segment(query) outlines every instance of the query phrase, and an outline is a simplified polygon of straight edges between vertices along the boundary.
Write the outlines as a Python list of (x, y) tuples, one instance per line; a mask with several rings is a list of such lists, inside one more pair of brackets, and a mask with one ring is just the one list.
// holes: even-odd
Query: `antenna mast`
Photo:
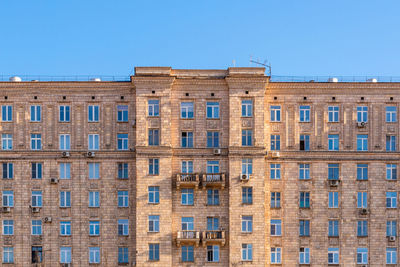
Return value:
[(265, 67), (268, 69), (268, 76), (271, 76), (272, 71), (271, 64), (272, 63), (266, 64), (268, 63), (266, 59), (263, 63), (262, 63), (258, 61), (252, 60), (252, 58), (250, 55), (250, 64), (253, 63), (264, 66)]

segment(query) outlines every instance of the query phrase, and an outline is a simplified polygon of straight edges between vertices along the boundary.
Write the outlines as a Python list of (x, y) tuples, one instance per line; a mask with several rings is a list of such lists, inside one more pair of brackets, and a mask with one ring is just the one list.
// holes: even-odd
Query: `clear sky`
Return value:
[(268, 60), (272, 65), (272, 74), (279, 75), (400, 75), (400, 1), (358, 0), (273, 0), (197, 0), (144, 0), (140, 1), (130, 0), (0, 0), (0, 74), (39, 75), (73, 75), (77, 74), (120, 75), (132, 75), (134, 66), (171, 66), (175, 68), (228, 68), (235, 59), (236, 66), (249, 66), (250, 56), (261, 61)]

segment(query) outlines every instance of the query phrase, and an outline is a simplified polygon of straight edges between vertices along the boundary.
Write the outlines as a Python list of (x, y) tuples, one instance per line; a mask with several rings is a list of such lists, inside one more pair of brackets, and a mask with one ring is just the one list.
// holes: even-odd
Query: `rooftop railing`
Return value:
[(96, 81), (105, 81), (126, 82), (131, 80), (129, 75), (124, 76), (110, 75), (71, 75), (67, 76), (59, 75), (0, 75), (0, 82), (9, 82), (11, 77), (17, 77), (21, 78), (22, 82), (38, 81), (41, 82), (71, 82), (76, 81), (80, 82), (91, 81), (95, 82), (97, 78), (100, 79)]
[(400, 82), (400, 76), (334, 76), (336, 75), (328, 76), (287, 76), (273, 75), (269, 78), (271, 82), (331, 82), (331, 79), (337, 78), (337, 82), (372, 82), (375, 78), (377, 83), (383, 82), (387, 82), (391, 83)]

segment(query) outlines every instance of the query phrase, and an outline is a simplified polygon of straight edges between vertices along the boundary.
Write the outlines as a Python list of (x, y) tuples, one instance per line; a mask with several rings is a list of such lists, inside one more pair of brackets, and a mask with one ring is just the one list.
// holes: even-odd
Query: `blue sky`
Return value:
[(77, 74), (124, 75), (132, 74), (133, 66), (171, 66), (175, 68), (228, 68), (234, 59), (237, 66), (249, 66), (250, 56), (261, 61), (268, 60), (272, 65), (272, 72), (276, 75), (400, 75), (400, 2), (388, 0), (383, 1), (369, 0), (298, 0), (288, 1), (252, 0), (244, 1), (228, 0), (175, 1), (127, 0), (71, 0), (67, 1), (55, 0), (0, 0), (0, 21), (1, 25), (0, 46), (0, 74), (41, 75), (73, 75)]

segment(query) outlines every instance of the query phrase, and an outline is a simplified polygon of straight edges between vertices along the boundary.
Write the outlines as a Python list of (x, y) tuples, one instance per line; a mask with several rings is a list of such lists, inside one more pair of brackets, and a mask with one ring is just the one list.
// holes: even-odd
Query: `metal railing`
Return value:
[(225, 237), (225, 232), (221, 230), (215, 230), (213, 231), (209, 231), (203, 232), (203, 239), (205, 240), (224, 239)]
[(371, 82), (372, 79), (376, 79), (376, 82), (390, 82), (388, 83), (400, 82), (400, 76), (334, 76), (336, 75), (328, 76), (287, 76), (273, 75), (269, 78), (271, 82), (329, 82), (330, 79), (337, 78), (337, 82)]
[(191, 174), (181, 173), (182, 174), (178, 174), (177, 177), (178, 182), (194, 182), (198, 181), (197, 177), (199, 177), (195, 174)]
[(223, 180), (223, 174), (219, 173), (208, 173), (210, 174), (205, 174), (203, 177), (203, 181), (206, 182), (222, 182)]
[(179, 239), (200, 239), (200, 232), (198, 231), (179, 231), (177, 237)]
[(4, 75), (0, 74), (0, 81), (7, 82), (9, 81), (11, 77), (15, 77), (16, 76), (21, 78), (22, 82), (37, 81), (43, 81), (62, 82), (67, 81), (71, 82), (76, 81), (92, 81), (95, 79), (99, 79), (102, 81), (111, 81), (126, 82), (131, 80), (129, 75), (123, 76), (125, 75), (70, 75), (66, 76), (60, 75)]

